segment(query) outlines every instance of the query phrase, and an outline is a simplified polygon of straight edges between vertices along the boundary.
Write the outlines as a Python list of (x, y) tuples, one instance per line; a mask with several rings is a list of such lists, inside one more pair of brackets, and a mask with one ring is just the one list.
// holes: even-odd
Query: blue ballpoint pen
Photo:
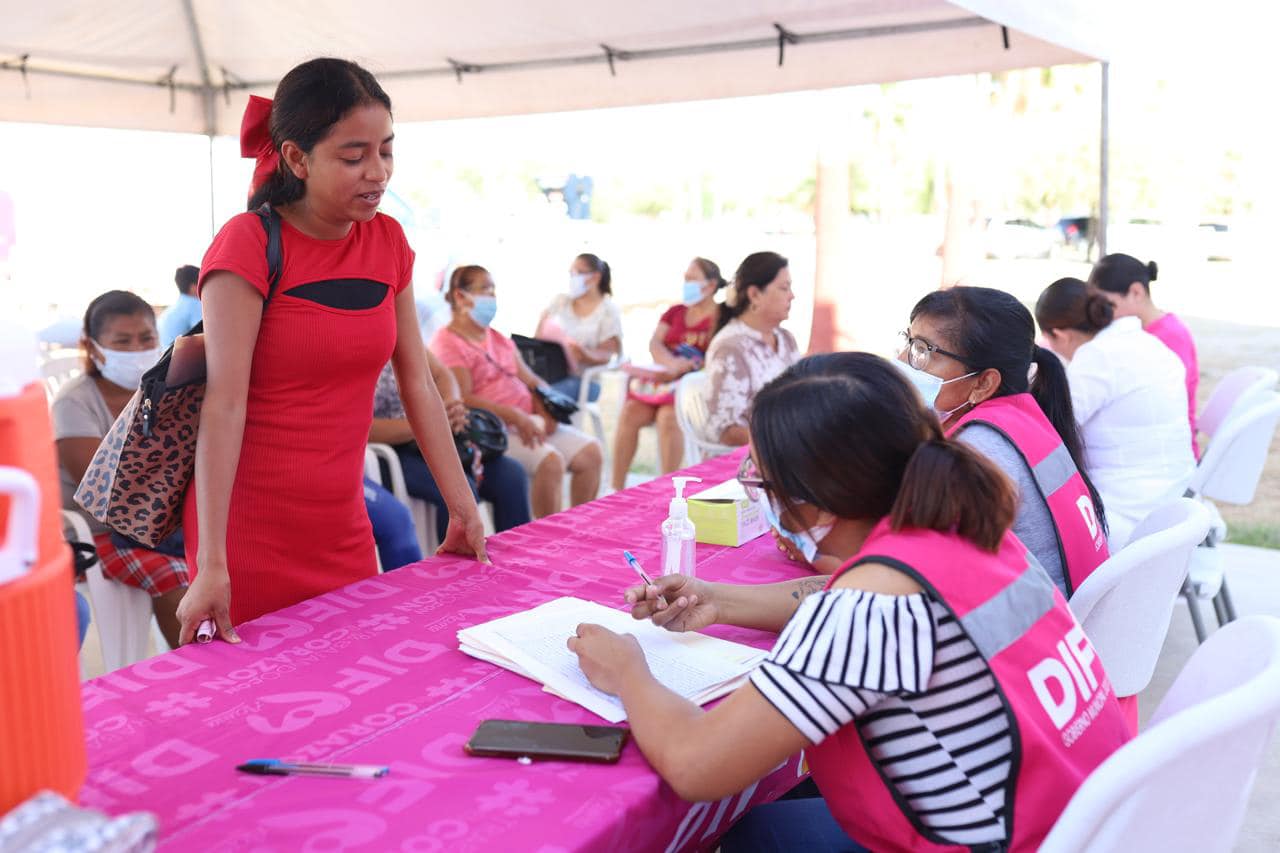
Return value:
[(625, 559), (629, 565), (636, 573), (646, 586), (654, 585), (653, 582), (646, 573), (640, 563), (630, 551), (624, 550), (623, 554)]

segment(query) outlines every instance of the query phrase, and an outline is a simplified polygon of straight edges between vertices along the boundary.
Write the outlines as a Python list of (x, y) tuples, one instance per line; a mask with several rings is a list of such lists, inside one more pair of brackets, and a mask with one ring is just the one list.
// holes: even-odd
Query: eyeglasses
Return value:
[(912, 367), (919, 370), (926, 370), (932, 354), (936, 353), (949, 357), (966, 365), (970, 364), (965, 357), (945, 350), (922, 339), (912, 337), (909, 331), (903, 330), (899, 335), (901, 342), (899, 354), (906, 352), (908, 364)]
[(735, 478), (742, 486), (749, 500), (756, 502), (760, 500), (764, 491), (772, 491), (772, 486), (770, 482), (761, 478), (750, 453), (743, 458)]

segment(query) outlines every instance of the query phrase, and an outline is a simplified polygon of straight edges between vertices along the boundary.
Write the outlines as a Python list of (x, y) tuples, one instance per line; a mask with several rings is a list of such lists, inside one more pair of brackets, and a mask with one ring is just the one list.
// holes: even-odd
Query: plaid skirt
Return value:
[(149, 549), (117, 546), (112, 540), (109, 533), (101, 533), (94, 536), (94, 544), (101, 560), (104, 576), (144, 590), (152, 596), (157, 597), (177, 588), (189, 585), (189, 575), (185, 559), (169, 556)]

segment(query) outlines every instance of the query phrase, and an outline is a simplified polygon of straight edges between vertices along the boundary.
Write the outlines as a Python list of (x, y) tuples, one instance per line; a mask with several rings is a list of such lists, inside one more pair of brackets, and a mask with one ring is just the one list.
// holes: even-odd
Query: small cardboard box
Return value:
[(768, 523), (759, 504), (750, 500), (737, 479), (732, 479), (688, 497), (689, 518), (695, 525), (697, 542), (735, 547), (745, 544), (768, 531)]

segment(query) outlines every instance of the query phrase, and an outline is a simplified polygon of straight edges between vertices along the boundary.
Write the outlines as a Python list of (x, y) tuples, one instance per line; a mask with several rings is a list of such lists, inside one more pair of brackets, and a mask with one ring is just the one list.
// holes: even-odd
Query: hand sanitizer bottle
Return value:
[(690, 577), (695, 576), (695, 527), (688, 517), (688, 505), (683, 493), (686, 483), (690, 481), (701, 482), (699, 477), (674, 477), (675, 497), (670, 501), (669, 515), (660, 528), (663, 540), (662, 551), (662, 575), (680, 574)]

